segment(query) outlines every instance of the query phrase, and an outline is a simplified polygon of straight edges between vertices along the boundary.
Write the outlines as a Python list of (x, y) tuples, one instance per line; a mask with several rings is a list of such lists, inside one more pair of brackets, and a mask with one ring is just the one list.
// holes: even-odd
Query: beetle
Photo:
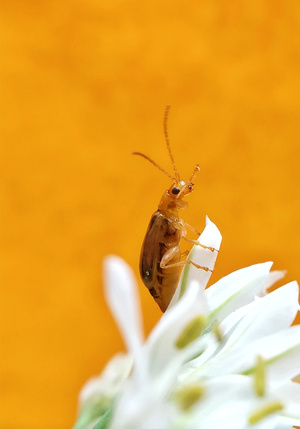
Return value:
[(188, 259), (181, 261), (181, 256), (189, 252), (181, 254), (180, 245), (181, 239), (201, 246), (212, 251), (216, 251), (216, 249), (204, 246), (199, 241), (187, 238), (187, 228), (200, 235), (199, 231), (188, 224), (179, 216), (179, 210), (186, 208), (189, 204), (183, 199), (194, 190), (192, 181), (196, 174), (200, 169), (198, 163), (189, 179), (185, 181), (181, 180), (172, 154), (168, 135), (167, 122), (170, 109), (170, 105), (167, 105), (165, 111), (163, 125), (164, 134), (168, 152), (175, 173), (175, 177), (172, 176), (155, 162), (147, 156), (139, 152), (135, 152), (132, 154), (143, 157), (165, 174), (172, 180), (172, 184), (165, 192), (162, 197), (157, 210), (152, 215), (141, 250), (140, 261), (140, 274), (143, 282), (162, 311), (165, 312), (174, 294), (179, 280), (180, 268), (184, 265), (191, 264), (200, 269), (207, 271), (212, 271), (207, 267), (203, 267)]

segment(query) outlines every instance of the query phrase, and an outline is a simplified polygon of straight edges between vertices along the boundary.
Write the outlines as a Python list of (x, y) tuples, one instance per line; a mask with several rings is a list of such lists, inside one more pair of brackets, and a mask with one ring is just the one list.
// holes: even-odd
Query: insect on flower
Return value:
[(204, 246), (198, 241), (186, 237), (187, 233), (186, 228), (188, 228), (194, 232), (199, 236), (199, 232), (179, 217), (178, 211), (187, 207), (188, 203), (182, 199), (193, 191), (193, 185), (192, 181), (196, 174), (200, 169), (198, 163), (196, 166), (189, 180), (185, 181), (181, 180), (172, 154), (168, 135), (167, 123), (170, 107), (170, 105), (167, 105), (164, 116), (163, 127), (167, 147), (174, 171), (176, 177), (173, 177), (155, 162), (147, 156), (139, 152), (135, 152), (132, 154), (141, 156), (150, 162), (172, 180), (172, 184), (170, 188), (166, 190), (162, 197), (157, 211), (152, 215), (141, 250), (140, 263), (140, 273), (143, 282), (163, 312), (167, 309), (178, 284), (180, 269), (183, 265), (191, 264), (200, 269), (207, 271), (212, 271), (207, 267), (200, 266), (189, 259), (181, 260), (182, 256), (187, 254), (187, 252), (181, 253), (180, 246), (181, 239), (208, 249), (212, 251), (216, 251), (216, 249)]

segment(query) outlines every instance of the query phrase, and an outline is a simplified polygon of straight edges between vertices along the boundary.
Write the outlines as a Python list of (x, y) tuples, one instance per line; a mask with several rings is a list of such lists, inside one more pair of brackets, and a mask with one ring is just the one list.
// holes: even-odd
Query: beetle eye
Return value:
[(192, 185), (189, 185), (188, 187), (190, 191), (193, 189)]
[(180, 190), (179, 188), (175, 187), (172, 189), (172, 193), (175, 195), (179, 194)]

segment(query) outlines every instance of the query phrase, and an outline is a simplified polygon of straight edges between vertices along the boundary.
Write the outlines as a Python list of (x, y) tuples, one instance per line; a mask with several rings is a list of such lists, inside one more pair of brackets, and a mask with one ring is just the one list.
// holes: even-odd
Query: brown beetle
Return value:
[[(163, 128), (168, 151), (173, 167), (175, 173), (175, 177), (173, 177), (146, 155), (135, 151), (133, 154), (141, 156), (148, 160), (170, 178), (173, 182), (170, 188), (166, 190), (161, 200), (157, 211), (152, 215), (141, 250), (140, 263), (140, 273), (143, 282), (163, 312), (166, 310), (172, 298), (178, 283), (181, 266), (189, 263), (200, 269), (210, 272), (209, 268), (201, 266), (188, 259), (181, 261), (181, 253), (179, 243), (182, 238), (189, 242), (207, 248), (199, 243), (199, 241), (190, 239), (186, 237), (186, 226), (199, 235), (201, 234), (197, 230), (183, 221), (179, 216), (178, 211), (188, 206), (187, 202), (182, 199), (193, 191), (193, 185), (192, 181), (196, 174), (200, 169), (198, 163), (196, 166), (192, 175), (189, 180), (185, 181), (181, 180), (175, 164), (173, 156), (171, 151), (167, 128), (167, 122), (170, 106), (167, 105), (164, 116)], [(215, 251), (213, 247), (208, 250)]]

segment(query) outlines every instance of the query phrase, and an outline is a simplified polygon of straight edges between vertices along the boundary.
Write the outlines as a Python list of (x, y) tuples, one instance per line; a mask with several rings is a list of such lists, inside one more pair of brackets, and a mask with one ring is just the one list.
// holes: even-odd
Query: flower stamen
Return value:
[(256, 365), (254, 369), (254, 388), (256, 393), (258, 397), (263, 397), (265, 393), (265, 376), (266, 368), (265, 363), (262, 357), (261, 356), (257, 356), (257, 361)]
[(200, 336), (204, 329), (206, 325), (206, 317), (203, 315), (199, 315), (190, 321), (185, 327), (182, 331), (177, 340), (175, 344), (178, 349), (182, 349), (186, 347)]
[(213, 332), (216, 338), (219, 343), (222, 342), (223, 338), (223, 334), (219, 324), (217, 323), (216, 322), (213, 326)]
[(184, 411), (188, 411), (193, 405), (201, 400), (203, 396), (204, 392), (204, 387), (199, 385), (191, 385), (183, 387), (180, 391), (179, 390), (176, 394), (176, 398), (179, 404), (180, 408)]
[(261, 420), (270, 415), (280, 411), (284, 408), (283, 407), (282, 403), (274, 401), (267, 404), (253, 413), (249, 416), (248, 421), (250, 425), (253, 425), (257, 423)]

